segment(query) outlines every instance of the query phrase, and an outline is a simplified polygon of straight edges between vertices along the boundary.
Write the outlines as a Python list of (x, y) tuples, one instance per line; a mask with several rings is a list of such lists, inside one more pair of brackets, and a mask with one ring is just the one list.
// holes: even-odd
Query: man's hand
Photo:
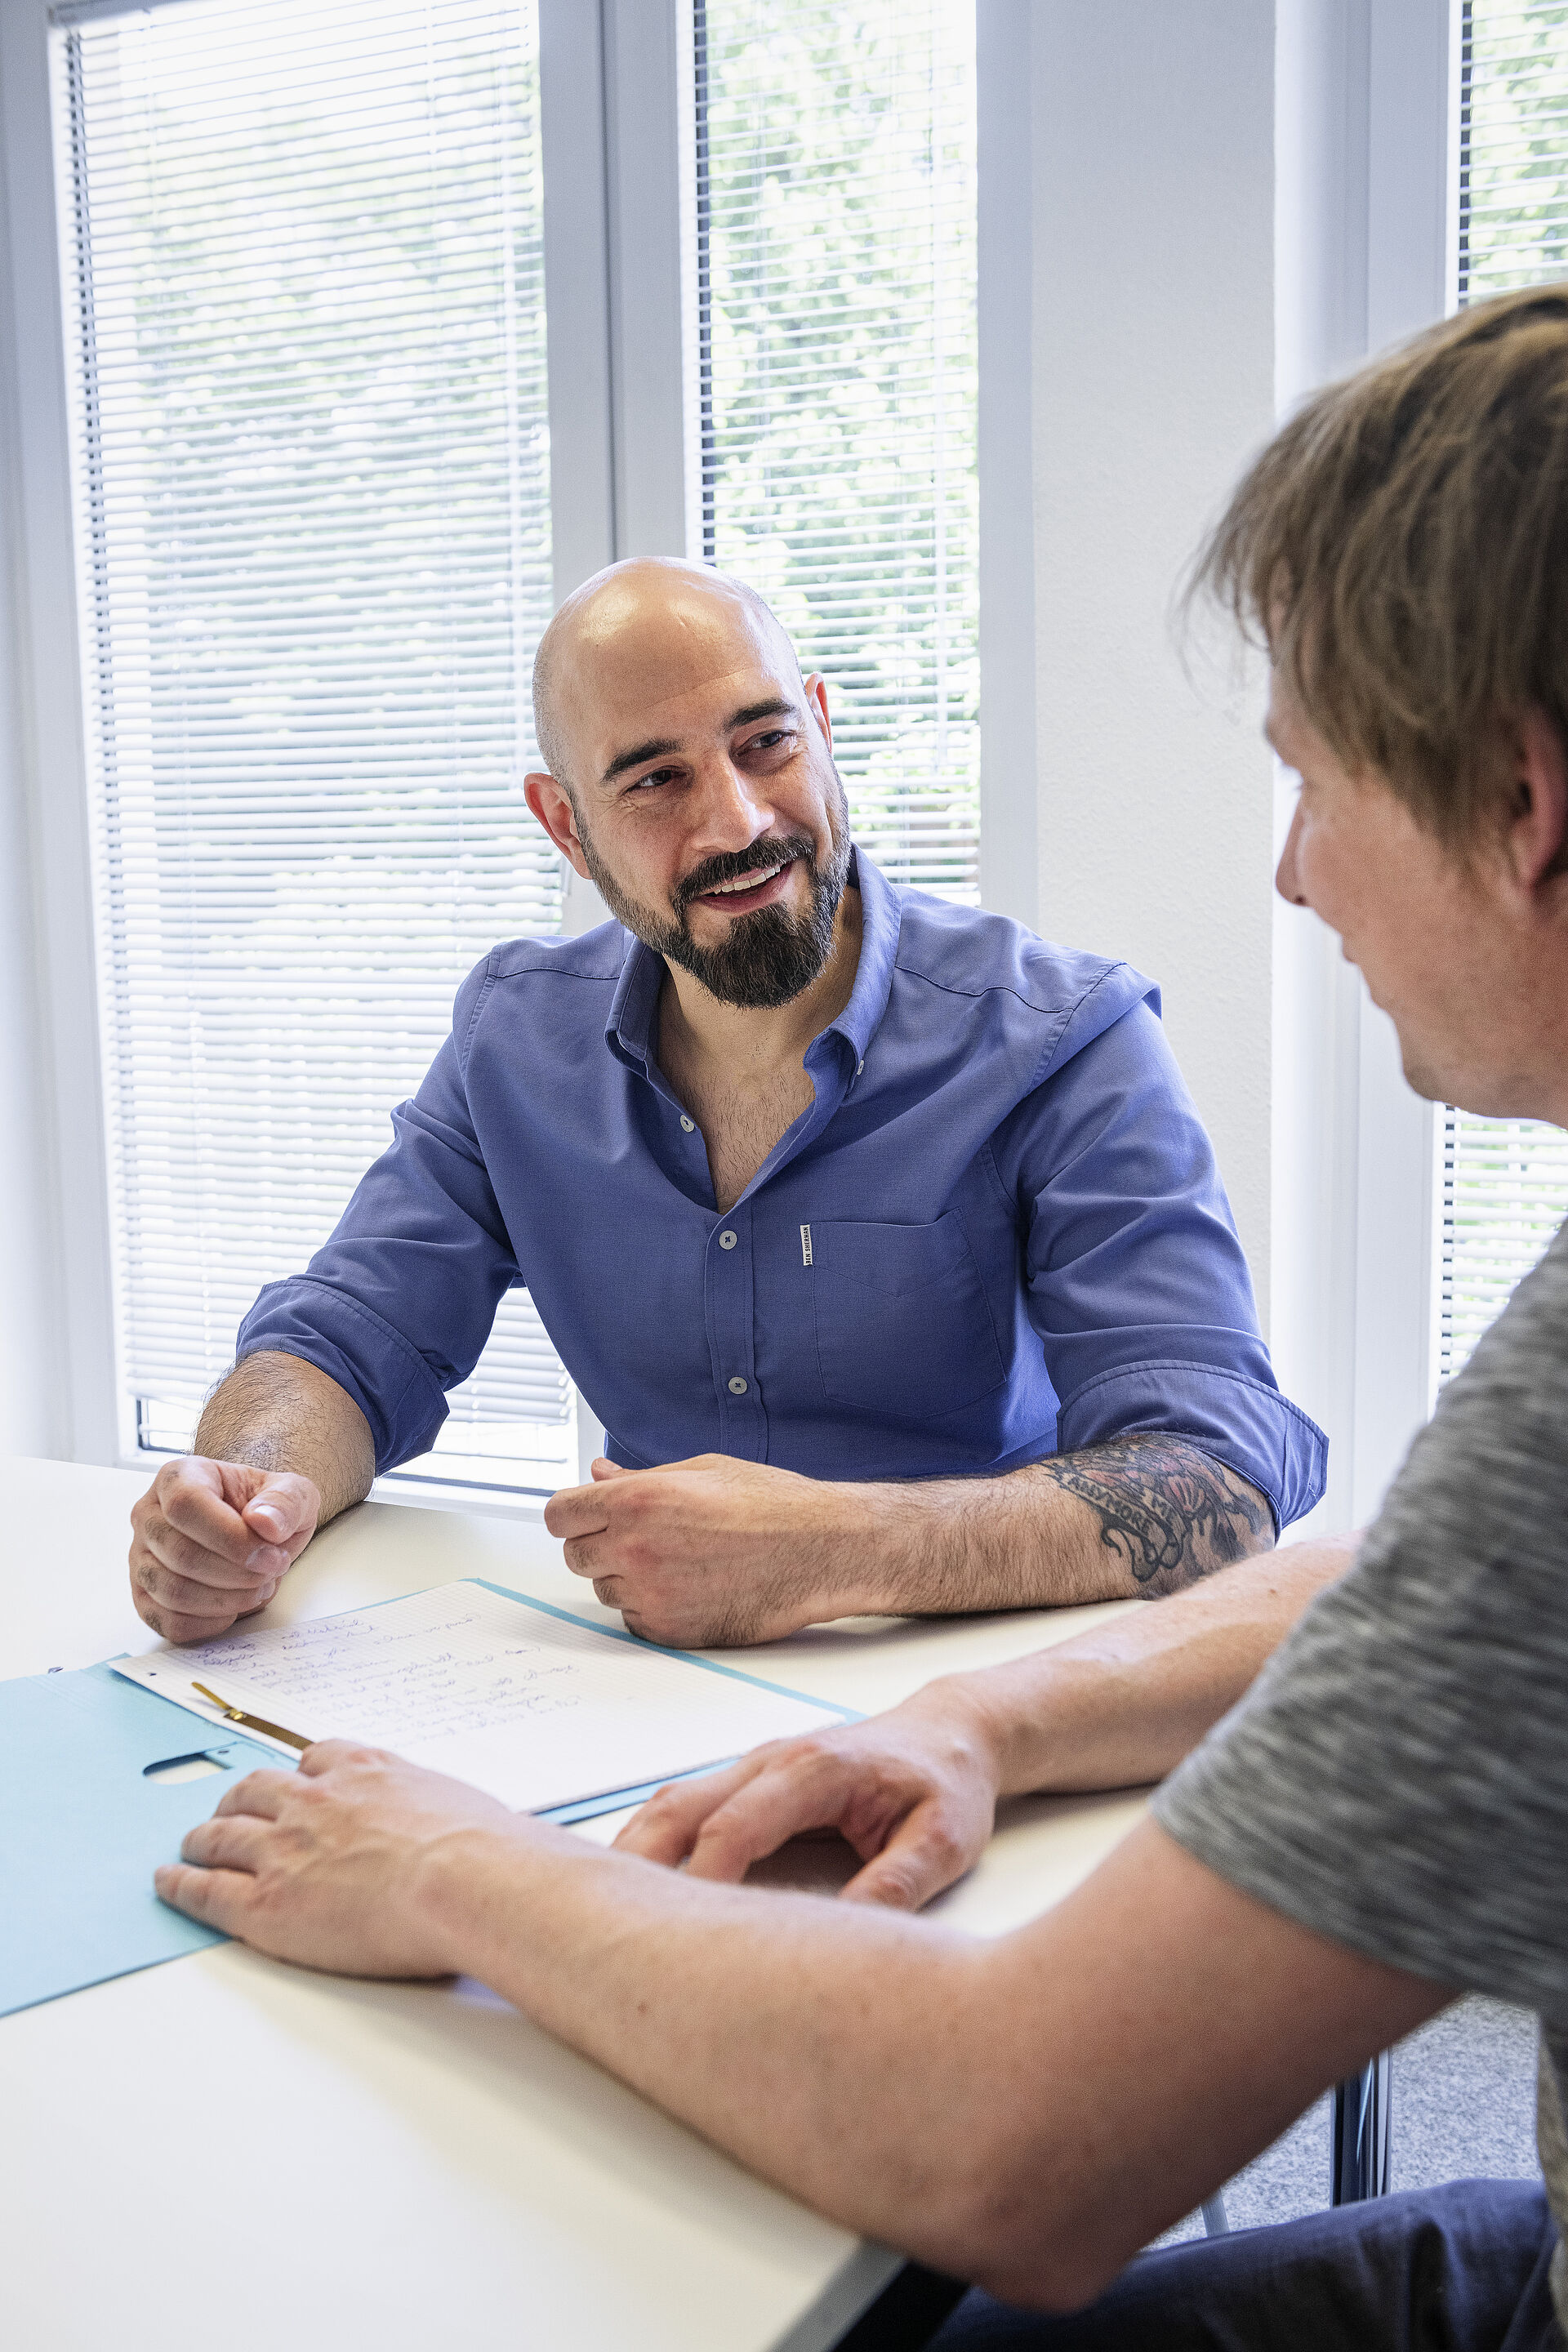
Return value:
[(662, 1789), (621, 1831), (616, 1847), (708, 1879), (738, 1883), (750, 1866), (795, 1836), (814, 1831), (837, 1830), (866, 1865), (841, 1890), (845, 1898), (916, 1910), (972, 1868), (993, 1832), (1001, 1767), (985, 1717), (965, 1678), (931, 1684), (905, 1704), (870, 1721), (795, 1740), (767, 1743), (723, 1771)]
[(939, 1614), (1048, 1607), (1175, 1593), (1273, 1544), (1271, 1506), (1258, 1490), (1187, 1438), (1142, 1433), (1034, 1463), (1003, 1475), (902, 1482), (833, 1482), (712, 1454), (641, 1472), (595, 1460), (590, 1485), (559, 1491), (545, 1508), (546, 1527), (564, 1542), (565, 1561), (639, 1634), (679, 1646), (735, 1645), (777, 1640), (805, 1625), (854, 1614)]
[(492, 1799), (460, 1782), (349, 1742), (331, 1739), (307, 1748), (297, 1770), (254, 1771), (224, 1795), (214, 1815), (186, 1834), (180, 1864), (163, 1866), (153, 1875), (158, 1895), (170, 1906), (279, 1958), (330, 1971), (364, 1976), (425, 1978), (451, 1974), (460, 1966), (434, 1905), (426, 1901), (426, 1865), (439, 1851), (473, 1845), (472, 1833), (549, 1834)]
[(651, 1640), (677, 1646), (737, 1645), (773, 1641), (822, 1618), (850, 1613), (857, 1604), (836, 1573), (860, 1489), (808, 1479), (792, 1472), (711, 1454), (647, 1471), (626, 1471), (602, 1458), (593, 1464), (593, 1484), (558, 1492), (545, 1507), (545, 1525), (563, 1544), (566, 1565), (592, 1580), (600, 1601), (621, 1612), (629, 1629)]
[(321, 1512), (316, 1483), (303, 1474), (272, 1471), (195, 1455), (166, 1463), (130, 1514), (134, 1536), (130, 1552), (131, 1589), (139, 1615), (155, 1632), (175, 1643), (215, 1638), (239, 1618), (267, 1606), (288, 1570), (311, 1538)]

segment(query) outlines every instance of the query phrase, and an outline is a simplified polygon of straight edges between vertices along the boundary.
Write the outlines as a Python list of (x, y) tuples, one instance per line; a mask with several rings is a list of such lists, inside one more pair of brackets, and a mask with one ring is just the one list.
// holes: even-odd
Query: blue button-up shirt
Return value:
[(238, 1354), (275, 1349), (307, 1359), (342, 1384), (367, 1417), (381, 1470), (426, 1451), (446, 1414), (444, 1393), (470, 1373), (507, 1287), (525, 1283), (564, 1364), (605, 1427), (612, 1458), (639, 1467), (714, 1451), (835, 1480), (998, 1473), (1052, 1453), (1142, 1431), (1185, 1435), (1263, 1491), (1281, 1525), (1306, 1512), (1323, 1489), (1324, 1436), (1277, 1388), (1257, 1322), (1250, 1282), (1208, 1139), (1165, 1042), (1154, 987), (1130, 967), (1051, 946), (1014, 922), (892, 887), (861, 851), (862, 948), (850, 1000), (804, 1056), (816, 1094), (731, 1209), (717, 1211), (704, 1144), (656, 1060), (663, 961), (615, 923), (572, 940), (521, 940), (496, 949), (458, 992), (453, 1032), (329, 1241), (302, 1275), (268, 1286), (241, 1327)]

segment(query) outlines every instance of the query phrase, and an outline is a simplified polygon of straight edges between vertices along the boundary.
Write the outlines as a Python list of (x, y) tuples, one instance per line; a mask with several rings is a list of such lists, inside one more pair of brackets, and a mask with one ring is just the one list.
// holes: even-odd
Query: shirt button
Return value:
[(719, 1234), (720, 1246), (726, 1251), (732, 1250), (737, 1244), (737, 1235), (733, 1231), (726, 1230)]
[(682, 1130), (688, 1133), (694, 1132), (694, 1122), (688, 1115), (680, 1114), (679, 1124)]
[(730, 1393), (738, 1397), (747, 1393), (748, 1382), (742, 1376), (732, 1376), (727, 1383)]

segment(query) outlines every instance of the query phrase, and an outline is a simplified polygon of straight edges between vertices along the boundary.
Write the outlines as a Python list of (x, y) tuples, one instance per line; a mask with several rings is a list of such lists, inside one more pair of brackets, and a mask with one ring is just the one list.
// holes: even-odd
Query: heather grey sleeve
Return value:
[(1246, 1697), (1155, 1796), (1154, 1812), (1168, 1832), (1216, 1872), (1284, 1914), (1359, 1951), (1438, 1981), (1510, 1997), (1568, 2025), (1568, 1227), (1442, 1397), (1434, 1420), (1417, 1439), (1351, 1575), (1315, 1604)]

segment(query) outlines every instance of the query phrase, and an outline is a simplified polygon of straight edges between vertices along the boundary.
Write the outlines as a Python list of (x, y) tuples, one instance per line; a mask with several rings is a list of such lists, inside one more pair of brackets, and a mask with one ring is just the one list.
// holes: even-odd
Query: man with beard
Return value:
[(536, 731), (550, 771), (526, 779), (528, 804), (578, 874), (595, 879), (616, 919), (576, 940), (521, 940), (495, 950), (458, 992), (452, 1036), (307, 1272), (262, 1291), (185, 1460), (166, 1465), (132, 1515), (132, 1585), (144, 1621), (172, 1640), (205, 1639), (267, 1601), (317, 1527), (367, 1492), (374, 1475), (426, 1451), (510, 1286), (525, 1282), (556, 1348), (609, 1434), (590, 1485), (556, 1495), (545, 1515), (571, 1565), (635, 1630), (668, 1643), (752, 1643), (846, 1614), (989, 1610), (1164, 1593), (1269, 1544), (1321, 1491), (1322, 1436), (1277, 1390), (1212, 1150), (1163, 1039), (1154, 989), (1127, 966), (1048, 946), (1015, 923), (892, 887), (851, 841), (822, 679), (806, 677), (772, 612), (742, 584), (684, 562), (617, 564), (568, 599), (538, 649)]

